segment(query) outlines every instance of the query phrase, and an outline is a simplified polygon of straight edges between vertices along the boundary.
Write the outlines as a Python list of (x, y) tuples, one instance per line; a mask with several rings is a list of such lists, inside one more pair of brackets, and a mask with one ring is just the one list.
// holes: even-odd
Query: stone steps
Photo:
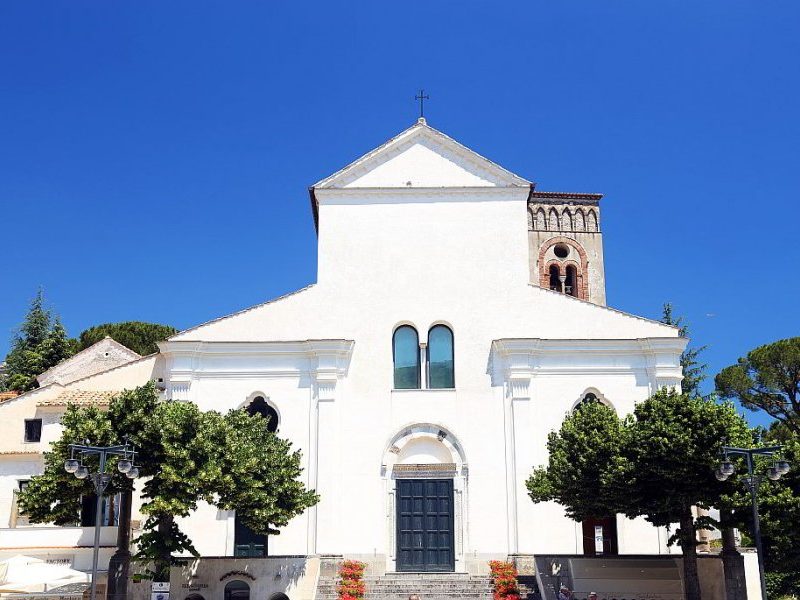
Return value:
[[(449, 600), (457, 598), (465, 600), (491, 600), (493, 588), (489, 576), (474, 576), (464, 573), (441, 574), (437, 573), (389, 573), (380, 577), (365, 577), (366, 600), (408, 600), (409, 595), (416, 594), (423, 600)], [(316, 596), (316, 600), (337, 600), (337, 595), (338, 578), (324, 577), (319, 580)]]

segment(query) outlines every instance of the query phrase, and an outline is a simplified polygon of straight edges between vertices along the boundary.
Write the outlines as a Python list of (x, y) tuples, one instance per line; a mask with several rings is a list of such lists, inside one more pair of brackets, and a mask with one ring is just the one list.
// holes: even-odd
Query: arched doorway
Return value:
[(250, 586), (246, 582), (239, 580), (233, 580), (226, 584), (224, 591), (224, 600), (250, 600)]
[(276, 593), (269, 597), (269, 600), (290, 600), (288, 596), (286, 594), (282, 593)]
[(438, 425), (418, 424), (406, 428), (392, 439), (384, 455), (382, 467), (393, 518), (388, 533), (389, 543), (387, 569), (396, 571), (431, 572), (451, 572), (463, 567), (463, 550), (465, 533), (463, 509), (466, 489), (466, 462), (462, 449), (451, 433)]

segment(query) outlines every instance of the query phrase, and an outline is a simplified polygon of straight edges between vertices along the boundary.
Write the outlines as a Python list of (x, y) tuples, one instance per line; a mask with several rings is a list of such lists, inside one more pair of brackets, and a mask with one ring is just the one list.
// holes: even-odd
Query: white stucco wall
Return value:
[[(414, 424), (434, 424), (446, 428), (467, 456), (463, 482), (456, 485), (457, 571), (486, 558), (514, 553), (580, 551), (580, 532), (557, 505), (532, 505), (523, 484), (533, 467), (546, 462), (545, 438), (588, 389), (595, 389), (623, 415), (660, 385), (674, 385), (681, 379), (677, 361), (683, 345), (673, 328), (530, 286), (526, 186), (486, 184), (470, 188), (470, 176), (459, 177), (457, 169), (471, 166), (456, 158), (434, 174), (429, 164), (414, 166), (415, 161), (431, 158), (427, 145), (334, 187), (314, 190), (319, 206), (319, 283), (300, 292), (181, 333), (162, 345), (169, 383), (176, 397), (220, 410), (237, 407), (258, 392), (268, 398), (281, 414), (280, 432), (303, 450), (306, 481), (323, 496), (319, 506), (293, 521), (280, 536), (270, 539), (271, 554), (341, 553), (364, 558), (385, 556), (386, 568), (392, 569), (393, 480), (380, 469), (391, 438)], [(414, 324), (424, 344), (429, 328), (440, 322), (452, 327), (455, 340), (456, 389), (452, 390), (393, 390), (391, 337), (398, 324)], [(620, 526), (620, 552), (665, 552), (662, 535), (641, 520)], [(324, 352), (303, 340), (339, 340), (338, 367), (326, 369)], [(190, 534), (207, 544), (209, 517), (186, 522)], [(230, 541), (213, 531), (215, 555), (228, 551)], [(418, 180), (449, 186), (418, 188)]]

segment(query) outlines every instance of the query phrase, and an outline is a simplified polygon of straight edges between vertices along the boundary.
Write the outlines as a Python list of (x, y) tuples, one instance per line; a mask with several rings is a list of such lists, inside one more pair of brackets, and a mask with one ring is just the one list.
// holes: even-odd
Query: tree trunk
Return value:
[(112, 600), (126, 600), (128, 584), (131, 554), (129, 549), (130, 543), (130, 537), (132, 494), (132, 487), (121, 492), (117, 540), (117, 550), (110, 560), (108, 570), (108, 588), (107, 599)]
[[(155, 561), (154, 570), (156, 574), (154, 580), (158, 582), (169, 582), (170, 578), (171, 556), (168, 544), (162, 542), (161, 552)], [(172, 527), (174, 520), (174, 516), (170, 514), (164, 514), (159, 516), (158, 523), (158, 531), (159, 535), (162, 540), (169, 540), (172, 535)]]
[(726, 600), (746, 600), (747, 596), (743, 558), (736, 548), (733, 528), (725, 525), (730, 519), (730, 511), (722, 511), (722, 520), (723, 524), (722, 535), (723, 545), (721, 555), (723, 563), (725, 583)]
[(696, 548), (696, 533), (691, 508), (690, 507), (685, 510), (680, 519), (680, 543), (683, 554), (683, 563), (685, 596), (686, 600), (701, 600), (701, 595), (698, 571)]

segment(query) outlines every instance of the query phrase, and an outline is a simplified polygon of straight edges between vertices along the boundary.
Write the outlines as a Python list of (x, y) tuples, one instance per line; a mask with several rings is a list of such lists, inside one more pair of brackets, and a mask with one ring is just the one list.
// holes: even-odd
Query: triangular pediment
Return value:
[(337, 188), (437, 188), (460, 187), (528, 187), (530, 182), (510, 172), (426, 124), (421, 118), (416, 124), (360, 158), (338, 172), (314, 185), (314, 189)]

